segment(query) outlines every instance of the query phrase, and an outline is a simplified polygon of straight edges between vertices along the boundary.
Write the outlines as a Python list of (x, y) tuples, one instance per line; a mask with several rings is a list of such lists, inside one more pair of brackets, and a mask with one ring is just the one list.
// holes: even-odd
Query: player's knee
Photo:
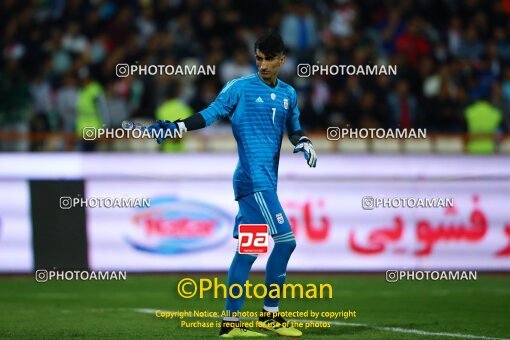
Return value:
[(297, 245), (296, 241), (295, 240), (291, 240), (291, 242), (290, 240), (288, 244), (290, 251), (291, 254), (295, 249)]
[(251, 265), (252, 264), (255, 262), (258, 257), (258, 255), (256, 254), (238, 254), (239, 258), (242, 262), (245, 262)]
[(295, 250), (296, 246), (296, 241), (293, 239), (285, 242), (277, 243), (277, 244), (283, 249), (281, 250), (290, 255)]

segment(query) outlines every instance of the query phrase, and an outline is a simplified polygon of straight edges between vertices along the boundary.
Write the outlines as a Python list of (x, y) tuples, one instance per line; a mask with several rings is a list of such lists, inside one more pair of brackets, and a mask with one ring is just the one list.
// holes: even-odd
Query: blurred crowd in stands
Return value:
[[(288, 48), (287, 59), (280, 78), (294, 86), (298, 92), (302, 125), (308, 130), (324, 132), (328, 126), (403, 128), (427, 128), (429, 132), (456, 133), (510, 133), (510, 0), (374, 0), (282, 1), (268, 0), (246, 1), (222, 0), (134, 0), (122, 1), (100, 0), (37, 0), (27, 1), (3, 0), (0, 4), (0, 131), (78, 133), (82, 125), (118, 127), (124, 119), (139, 117), (176, 120), (207, 107), (228, 80), (256, 72), (253, 54), (253, 43), (266, 29), (274, 29), (280, 32)], [(297, 76), (296, 67), (299, 63), (397, 65), (397, 76), (315, 76), (303, 79)], [(216, 65), (216, 76), (139, 76), (117, 77), (115, 68), (118, 63), (157, 65)]]

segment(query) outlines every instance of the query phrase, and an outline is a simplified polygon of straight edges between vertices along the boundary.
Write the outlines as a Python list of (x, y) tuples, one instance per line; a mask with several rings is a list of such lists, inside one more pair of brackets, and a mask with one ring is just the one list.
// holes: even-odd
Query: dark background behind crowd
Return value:
[[(77, 132), (79, 114), (98, 114), (96, 125), (119, 126), (124, 119), (137, 117), (156, 118), (175, 118), (175, 112), (161, 112), (168, 108), (187, 115), (207, 107), (228, 80), (256, 72), (252, 47), (257, 37), (270, 28), (280, 32), (288, 48), (287, 60), (280, 77), (294, 86), (298, 92), (303, 125), (307, 130), (324, 131), (328, 126), (426, 128), (431, 132), (460, 133), (476, 131), (476, 126), (487, 125), (481, 133), (510, 133), (510, 0), (432, 0), (286, 1), (180, 0), (153, 1), (65, 0), (27, 1), (3, 0), (0, 4), (1, 49), (0, 68), (0, 130), (12, 132)], [(379, 64), (398, 65), (397, 76), (316, 76), (302, 79), (296, 75), (296, 66), (301, 63), (372, 65)], [(144, 76), (116, 77), (115, 65), (119, 63), (157, 65), (216, 65), (216, 76)]]

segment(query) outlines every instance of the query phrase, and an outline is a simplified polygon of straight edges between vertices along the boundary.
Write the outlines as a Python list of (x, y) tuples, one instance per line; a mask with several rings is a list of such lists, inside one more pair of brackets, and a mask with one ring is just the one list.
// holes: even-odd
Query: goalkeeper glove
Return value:
[(147, 129), (151, 135), (155, 138), (158, 144), (160, 144), (164, 141), (167, 136), (174, 137), (177, 130), (181, 134), (187, 131), (185, 124), (179, 121), (173, 122), (166, 120), (157, 120), (155, 124), (149, 126)]
[(317, 156), (312, 144), (310, 140), (305, 136), (302, 136), (298, 141), (298, 142), (295, 147), (293, 153), (304, 152), (304, 156), (306, 160), (308, 165), (313, 168), (314, 167), (316, 167), (317, 160)]

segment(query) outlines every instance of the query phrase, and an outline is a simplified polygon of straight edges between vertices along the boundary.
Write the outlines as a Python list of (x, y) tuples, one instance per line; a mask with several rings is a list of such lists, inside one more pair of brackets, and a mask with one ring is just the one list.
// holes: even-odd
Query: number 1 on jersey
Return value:
[(274, 124), (275, 115), (276, 111), (276, 108), (273, 107), (272, 110), (273, 114), (272, 116), (273, 126)]

